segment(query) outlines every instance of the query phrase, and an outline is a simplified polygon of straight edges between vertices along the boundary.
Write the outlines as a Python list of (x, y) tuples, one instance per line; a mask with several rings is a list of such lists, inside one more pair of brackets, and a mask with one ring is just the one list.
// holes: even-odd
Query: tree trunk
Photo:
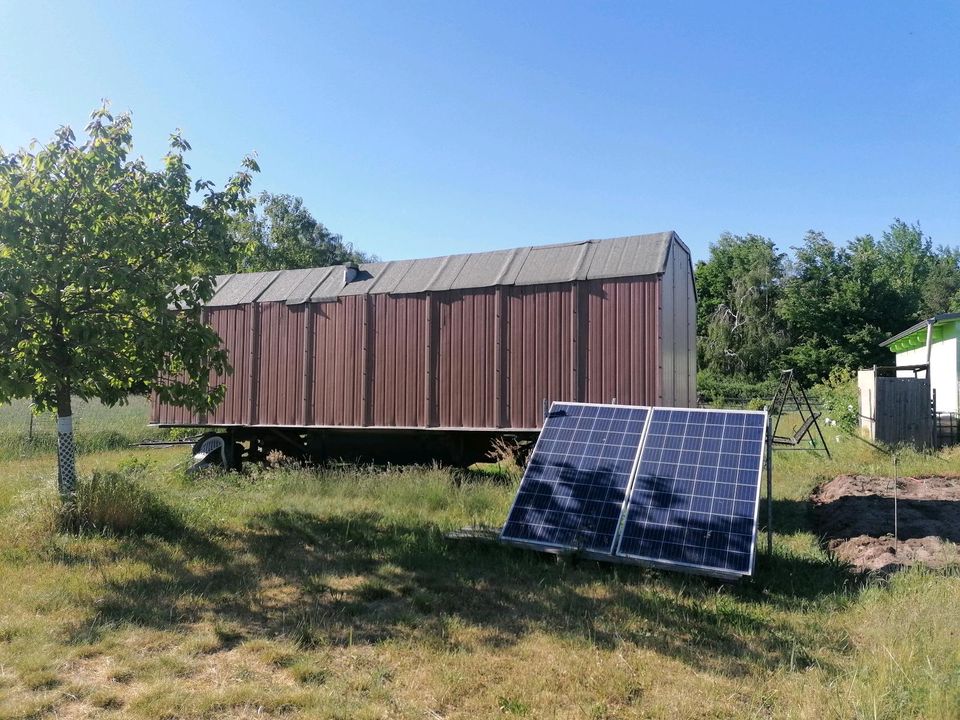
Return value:
[(58, 487), (61, 497), (66, 501), (72, 500), (75, 493), (76, 484), (75, 445), (73, 430), (71, 398), (71, 389), (69, 384), (64, 384), (58, 387), (57, 394), (58, 469)]

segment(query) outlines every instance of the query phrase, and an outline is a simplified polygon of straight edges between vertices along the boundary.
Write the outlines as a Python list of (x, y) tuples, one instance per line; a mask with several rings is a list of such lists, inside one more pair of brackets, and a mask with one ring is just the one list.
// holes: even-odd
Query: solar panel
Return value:
[(577, 550), (601, 558), (641, 563), (732, 578), (752, 574), (762, 462), (767, 418), (766, 412), (656, 408), (554, 402), (533, 451), (501, 535), (502, 541), (548, 550)]
[(502, 540), (557, 549), (572, 549), (611, 554), (622, 513), (626, 492), (631, 480), (648, 412), (648, 408), (570, 403), (554, 403), (544, 422), (542, 430), (529, 460), (516, 497), (501, 535)]
[(652, 413), (626, 510), (626, 516), (617, 549), (618, 555), (661, 565), (677, 566), (720, 575), (738, 576), (752, 574), (766, 412), (696, 410), (656, 408)]

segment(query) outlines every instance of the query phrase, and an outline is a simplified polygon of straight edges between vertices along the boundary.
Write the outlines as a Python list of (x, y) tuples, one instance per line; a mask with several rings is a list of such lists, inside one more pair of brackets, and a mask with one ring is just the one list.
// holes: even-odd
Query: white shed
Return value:
[[(957, 348), (960, 335), (960, 312), (937, 315), (885, 340), (881, 345), (895, 353), (897, 367), (928, 364), (931, 392), (936, 396), (936, 409), (938, 413), (958, 413), (960, 409), (960, 384), (957, 379), (960, 374), (960, 353)], [(899, 377), (914, 377), (913, 370), (897, 372)]]

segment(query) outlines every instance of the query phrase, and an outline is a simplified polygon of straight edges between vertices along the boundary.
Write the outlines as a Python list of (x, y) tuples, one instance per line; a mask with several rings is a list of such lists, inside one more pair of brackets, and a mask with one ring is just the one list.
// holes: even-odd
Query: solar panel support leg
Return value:
[(773, 500), (772, 463), (773, 455), (772, 451), (773, 443), (773, 431), (768, 421), (767, 426), (766, 451), (766, 471), (767, 493), (767, 551), (768, 555), (772, 556), (773, 550), (773, 530), (772, 526), (773, 514)]

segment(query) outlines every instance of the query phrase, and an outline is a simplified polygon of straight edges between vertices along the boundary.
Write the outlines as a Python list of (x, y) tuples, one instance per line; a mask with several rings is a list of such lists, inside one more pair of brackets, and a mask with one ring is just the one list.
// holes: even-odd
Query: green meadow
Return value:
[[(143, 405), (104, 412), (100, 431), (123, 440), (88, 444), (78, 463), (84, 477), (68, 528), (54, 491), (55, 456), (47, 446), (14, 444), (23, 415), (5, 409), (0, 415), (5, 446), (0, 461), (0, 718), (479, 718), (957, 718), (960, 712), (960, 575), (913, 568), (887, 577), (856, 576), (825, 554), (811, 525), (807, 496), (821, 480), (845, 472), (890, 474), (890, 457), (851, 437), (830, 435), (833, 460), (812, 452), (775, 452), (774, 553), (761, 544), (754, 577), (735, 584), (639, 568), (537, 554), (475, 539), (449, 539), (446, 533), (467, 526), (500, 526), (519, 480), (515, 473), (351, 466), (251, 468), (240, 474), (187, 476), (187, 448), (126, 448), (158, 432), (146, 427)], [(903, 474), (943, 474), (960, 470), (960, 452), (902, 454), (899, 466)]]

